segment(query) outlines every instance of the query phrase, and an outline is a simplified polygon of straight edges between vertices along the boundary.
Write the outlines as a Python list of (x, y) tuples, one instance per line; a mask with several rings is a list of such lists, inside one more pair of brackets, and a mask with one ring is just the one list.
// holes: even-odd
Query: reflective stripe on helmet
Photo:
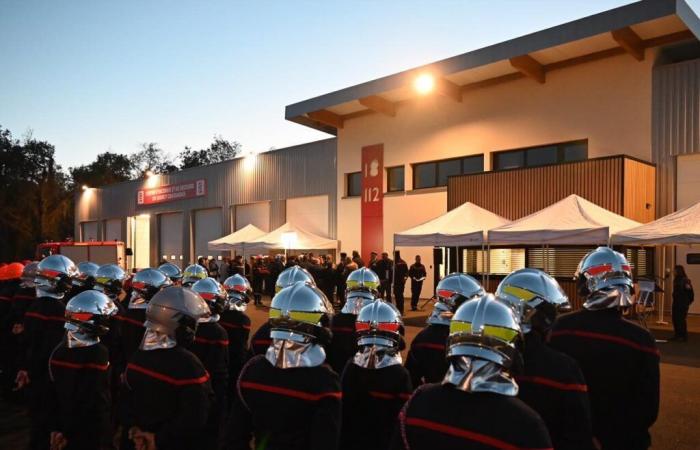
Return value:
[(351, 280), (347, 280), (346, 285), (347, 289), (368, 288), (372, 289), (376, 289), (377, 288), (379, 284), (377, 282), (373, 281), (363, 280), (365, 281)]
[(538, 294), (526, 289), (510, 285), (508, 285), (503, 288), (503, 292), (512, 295), (517, 298), (523, 301), (528, 302), (539, 296)]
[[(318, 324), (323, 314), (322, 312), (311, 312), (295, 311), (291, 311), (287, 314), (289, 319), (314, 325)], [(274, 308), (270, 308), (269, 319), (277, 319), (282, 317), (282, 313), (280, 309)]]
[(455, 333), (463, 332), (470, 333), (472, 330), (472, 324), (469, 322), (458, 321), (452, 320), (450, 323), (450, 334)]
[[(481, 335), (494, 338), (511, 343), (518, 337), (519, 331), (508, 328), (490, 325), (484, 325), (481, 331)], [(450, 334), (459, 333), (472, 333), (472, 323), (452, 320), (450, 324)]]
[[(377, 325), (373, 328), (379, 331), (398, 332), (399, 329), (401, 324), (389, 322), (381, 322), (376, 324)], [(359, 332), (360, 331), (368, 331), (372, 329), (372, 325), (368, 322), (356, 322), (355, 326), (355, 330)]]

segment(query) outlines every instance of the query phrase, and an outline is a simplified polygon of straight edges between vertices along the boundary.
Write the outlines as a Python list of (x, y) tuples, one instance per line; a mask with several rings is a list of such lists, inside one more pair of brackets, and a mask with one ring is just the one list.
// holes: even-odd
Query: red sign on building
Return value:
[(199, 179), (194, 181), (190, 181), (174, 184), (142, 189), (138, 190), (137, 195), (137, 206), (157, 204), (173, 201), (193, 198), (207, 195), (206, 179)]
[(384, 176), (383, 159), (383, 144), (362, 147), (362, 184), (361, 207), (361, 255), (367, 262), (372, 251), (379, 253), (384, 252), (383, 243), (383, 180)]

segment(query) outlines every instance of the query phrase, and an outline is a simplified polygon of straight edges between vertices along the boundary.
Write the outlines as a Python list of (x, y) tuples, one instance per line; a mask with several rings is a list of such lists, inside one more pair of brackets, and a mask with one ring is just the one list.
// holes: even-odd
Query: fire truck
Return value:
[(56, 254), (61, 254), (66, 256), (76, 263), (84, 261), (91, 261), (97, 264), (105, 264), (112, 263), (117, 264), (126, 269), (126, 250), (124, 242), (118, 241), (93, 241), (85, 242), (63, 241), (61, 242), (46, 242), (37, 245), (35, 256), (35, 260), (40, 260), (49, 255)]

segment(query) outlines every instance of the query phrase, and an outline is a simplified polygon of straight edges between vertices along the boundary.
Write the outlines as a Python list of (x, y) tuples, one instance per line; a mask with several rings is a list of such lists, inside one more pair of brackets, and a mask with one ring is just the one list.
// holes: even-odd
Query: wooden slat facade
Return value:
[(640, 222), (649, 222), (655, 218), (655, 166), (626, 156), (612, 156), (556, 165), (487, 172), (450, 177), (448, 181), (448, 211), (468, 201), (509, 219), (514, 220), (538, 211), (572, 194), (576, 194), (611, 211)]

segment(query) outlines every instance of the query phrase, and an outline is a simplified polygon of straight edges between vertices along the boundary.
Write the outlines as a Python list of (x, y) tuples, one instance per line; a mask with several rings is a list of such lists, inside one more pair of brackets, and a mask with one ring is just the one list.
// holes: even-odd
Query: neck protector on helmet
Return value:
[(155, 330), (146, 328), (140, 347), (141, 350), (150, 351), (150, 350), (174, 348), (177, 344), (176, 339), (165, 333), (159, 332)]
[(94, 334), (88, 333), (75, 326), (73, 329), (67, 329), (66, 334), (66, 339), (67, 347), (70, 348), (88, 347), (100, 343), (100, 338)]
[(433, 325), (442, 325), (449, 326), (453, 313), (452, 308), (442, 302), (437, 301), (434, 306), (431, 314), (427, 320), (427, 323)]
[(379, 369), (395, 365), (402, 365), (403, 361), (400, 353), (397, 349), (378, 345), (368, 345), (360, 348), (353, 358), (353, 363), (358, 366), (370, 369)]
[(451, 358), (448, 370), (442, 383), (454, 385), (456, 388), (465, 392), (489, 392), (509, 396), (517, 396), (518, 392), (518, 386), (512, 378), (498, 365), (492, 362), (480, 359), (463, 356), (459, 356)]
[(326, 358), (326, 353), (322, 346), (315, 343), (310, 339), (303, 342), (293, 340), (281, 339), (273, 339), (272, 343), (268, 348), (265, 357), (272, 365), (282, 369), (302, 367), (314, 367), (323, 364)]
[(594, 292), (587, 298), (583, 305), (583, 307), (589, 310), (595, 310), (630, 307), (633, 303), (631, 290), (628, 286), (618, 285)]

